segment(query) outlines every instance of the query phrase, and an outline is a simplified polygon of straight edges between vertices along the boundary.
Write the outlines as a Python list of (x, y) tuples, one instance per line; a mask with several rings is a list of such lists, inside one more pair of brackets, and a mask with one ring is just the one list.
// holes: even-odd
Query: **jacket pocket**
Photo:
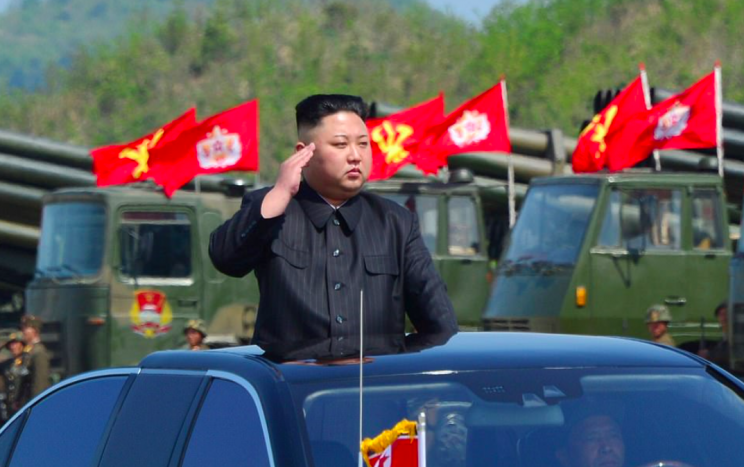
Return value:
[(364, 262), (366, 271), (371, 274), (376, 274), (399, 275), (399, 268), (395, 257), (390, 255), (371, 255), (367, 256), (364, 256)]
[(295, 268), (303, 269), (309, 266), (310, 262), (310, 253), (306, 251), (303, 251), (290, 248), (279, 239), (275, 239), (271, 244), (271, 251), (277, 256), (283, 259)]

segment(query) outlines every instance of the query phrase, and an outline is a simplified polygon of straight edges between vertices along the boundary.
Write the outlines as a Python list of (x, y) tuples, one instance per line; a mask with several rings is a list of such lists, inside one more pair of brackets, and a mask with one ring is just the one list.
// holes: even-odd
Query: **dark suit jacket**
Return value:
[(405, 330), (405, 311), (418, 332), (435, 333), (457, 332), (456, 318), (444, 284), (434, 267), (431, 257), (422, 240), (416, 216), (398, 204), (368, 192), (362, 192), (335, 210), (313, 190), (303, 183), (283, 215), (266, 220), (260, 215), (261, 204), (269, 188), (260, 189), (245, 195), (241, 209), (211, 235), (209, 252), (215, 267), (225, 274), (240, 277), (255, 270), (260, 290), (260, 301), (254, 337), (256, 343), (274, 343), (285, 339), (298, 340), (358, 335), (360, 330), (360, 291), (364, 289), (364, 334), (402, 334)]

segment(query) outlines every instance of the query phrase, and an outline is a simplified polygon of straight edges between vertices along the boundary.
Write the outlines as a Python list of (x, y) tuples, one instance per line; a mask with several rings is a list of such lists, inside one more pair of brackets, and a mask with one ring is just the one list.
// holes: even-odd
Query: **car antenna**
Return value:
[[(364, 361), (363, 342), (363, 325), (364, 321), (363, 316), (363, 288), (360, 291), (360, 335), (359, 366), (359, 439), (360, 445), (363, 441), (363, 368)], [(364, 462), (360, 451), (359, 460), (359, 467), (362, 467)]]

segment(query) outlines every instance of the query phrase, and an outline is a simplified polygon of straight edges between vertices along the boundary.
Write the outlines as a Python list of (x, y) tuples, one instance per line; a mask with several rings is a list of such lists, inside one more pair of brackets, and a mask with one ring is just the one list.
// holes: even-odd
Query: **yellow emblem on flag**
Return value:
[(599, 159), (606, 149), (605, 137), (607, 136), (611, 124), (618, 112), (618, 106), (612, 105), (605, 114), (604, 124), (601, 121), (600, 115), (595, 115), (590, 124), (581, 132), (580, 137), (584, 136), (591, 131), (594, 131), (590, 139), (591, 141), (599, 144), (598, 150), (595, 152), (594, 157)]
[(386, 164), (399, 163), (411, 154), (403, 148), (403, 143), (415, 132), (411, 126), (403, 124), (394, 125), (386, 119), (382, 124), (374, 128), (371, 134), (371, 138), (385, 155)]
[(119, 155), (119, 159), (130, 159), (138, 163), (138, 164), (132, 173), (133, 178), (138, 179), (145, 173), (149, 172), (149, 167), (148, 163), (149, 159), (149, 149), (153, 149), (157, 144), (164, 133), (164, 129), (159, 129), (154, 135), (152, 139), (145, 139), (135, 147), (137, 149), (127, 148), (121, 151)]

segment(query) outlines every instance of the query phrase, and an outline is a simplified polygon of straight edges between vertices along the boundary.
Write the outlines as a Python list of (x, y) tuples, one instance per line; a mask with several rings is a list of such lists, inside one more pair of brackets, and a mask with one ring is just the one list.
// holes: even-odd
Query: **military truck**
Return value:
[(711, 312), (728, 294), (727, 273), (732, 254), (728, 230), (728, 218), (722, 181), (714, 175), (638, 172), (540, 178), (532, 181), (497, 271), (492, 293), (483, 318), (484, 328), (491, 330), (513, 330), (649, 337), (644, 321), (646, 308), (655, 304), (665, 304), (674, 318), (668, 327), (678, 346), (694, 351), (701, 345), (721, 338), (719, 327)]
[(152, 351), (176, 348), (183, 344), (183, 328), (188, 319), (203, 318), (208, 324), (209, 339), (214, 343), (225, 344), (246, 343), (251, 336), (258, 300), (257, 284), (252, 275), (240, 280), (228, 277), (214, 270), (207, 253), (209, 234), (239, 208), (243, 190), (239, 186), (233, 193), (228, 186), (225, 192), (178, 192), (170, 201), (158, 190), (145, 184), (128, 187), (62, 189), (44, 196), (43, 217), (36, 272), (26, 291), (26, 312), (43, 318), (45, 342), (54, 352), (53, 367), (61, 377), (97, 368), (135, 363)]

